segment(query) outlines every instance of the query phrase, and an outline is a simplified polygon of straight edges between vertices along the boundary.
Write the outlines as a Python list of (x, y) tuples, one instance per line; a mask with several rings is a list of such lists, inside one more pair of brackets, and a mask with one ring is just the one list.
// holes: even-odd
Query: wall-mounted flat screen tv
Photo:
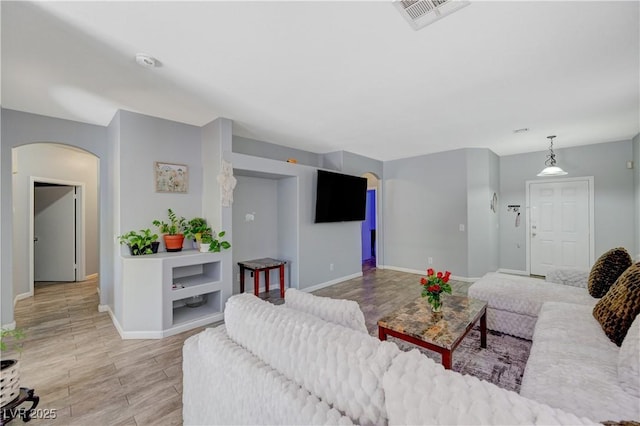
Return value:
[(315, 223), (337, 222), (350, 221), (361, 221), (365, 220), (367, 188), (367, 179), (360, 177), (348, 175), (322, 170), (318, 170), (317, 181)]

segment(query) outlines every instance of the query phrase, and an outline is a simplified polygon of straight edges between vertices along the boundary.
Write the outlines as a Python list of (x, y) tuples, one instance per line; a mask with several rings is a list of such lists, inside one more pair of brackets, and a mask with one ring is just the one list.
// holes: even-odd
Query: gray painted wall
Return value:
[[(626, 168), (626, 162), (633, 158), (632, 144), (630, 140), (555, 150), (557, 162), (571, 177), (594, 176), (595, 200), (594, 212), (595, 228), (595, 258), (612, 247), (622, 246), (632, 251), (636, 245), (636, 219), (634, 191), (634, 171)], [(521, 271), (526, 270), (525, 182), (529, 180), (544, 179), (535, 176), (543, 168), (547, 151), (500, 157), (500, 268)], [(515, 215), (506, 211), (507, 204), (521, 204), (521, 226), (517, 228), (514, 225)]]
[[(498, 214), (490, 210), (490, 201), (494, 192), (499, 193), (499, 177), (498, 156), (487, 149), (463, 149), (385, 162), (383, 193), (385, 266), (417, 271), (432, 267), (438, 270), (450, 270), (455, 277), (476, 278), (498, 268), (499, 254)], [(432, 265), (427, 262), (430, 256), (433, 261)]]
[[(341, 151), (341, 169), (338, 170), (344, 173), (358, 176), (362, 176), (368, 172), (373, 174), (382, 182), (384, 175), (384, 171), (383, 162), (345, 151)], [(377, 192), (377, 204), (376, 209), (378, 222), (376, 231), (377, 245), (377, 261), (378, 265), (385, 265), (385, 245), (384, 224), (385, 218), (383, 212), (383, 208), (384, 192), (380, 183)]]
[(232, 152), (276, 160), (285, 161), (289, 158), (295, 158), (300, 164), (317, 167), (322, 167), (322, 156), (319, 154), (262, 141), (259, 141), (234, 135), (232, 141)]
[[(243, 150), (251, 154), (231, 153), (230, 125), (225, 125), (227, 145), (216, 142), (220, 155), (241, 169), (277, 175), (276, 196), (279, 209), (277, 228), (293, 230), (279, 233), (277, 251), (282, 257), (296, 259), (289, 267), (292, 284), (303, 289), (322, 285), (360, 272), (360, 223), (313, 224), (316, 167), (288, 164), (284, 159), (294, 156), (302, 163), (335, 165), (341, 172), (358, 175), (371, 171), (382, 179), (378, 249), (386, 248), (384, 264), (421, 271), (427, 267), (427, 257), (433, 257), (435, 269), (448, 269), (458, 276), (475, 276), (499, 254), (498, 267), (519, 270), (525, 269), (524, 227), (513, 228), (514, 216), (506, 212), (506, 204), (520, 204), (524, 207), (524, 181), (533, 179), (544, 162), (546, 151), (499, 158), (489, 151), (459, 150), (384, 163), (346, 152), (321, 155), (249, 140), (244, 142), (234, 137), (234, 150)], [(124, 111), (118, 112), (108, 128), (2, 109), (0, 125), (0, 174), (1, 178), (0, 229), (0, 276), (2, 325), (13, 322), (13, 270), (12, 247), (13, 225), (12, 203), (4, 202), (12, 199), (11, 148), (34, 142), (57, 142), (81, 148), (100, 158), (100, 272), (101, 304), (108, 304), (113, 311), (116, 297), (113, 284), (119, 278), (117, 258), (123, 249), (114, 242), (114, 236), (130, 229), (151, 227), (150, 220), (163, 215), (167, 207), (174, 207), (179, 214), (189, 217), (201, 214), (203, 199), (212, 198), (203, 193), (201, 147), (210, 125), (199, 128)], [(615, 245), (622, 245), (640, 254), (640, 141), (637, 135), (634, 140), (557, 150), (559, 163), (574, 176), (595, 176), (596, 256)], [(188, 194), (161, 194), (153, 192), (153, 160), (178, 162), (190, 165), (190, 188)], [(488, 202), (499, 181), (499, 242), (485, 245), (481, 242), (495, 239), (490, 226), (483, 230), (482, 225), (496, 220), (488, 212)], [(217, 218), (231, 232), (231, 209), (222, 208)], [(635, 160), (634, 170), (626, 169), (626, 160)], [(465, 233), (458, 230), (460, 223), (466, 226)]]
[[(153, 219), (167, 220), (167, 209), (171, 208), (179, 216), (183, 216), (188, 219), (202, 215), (202, 174), (201, 151), (201, 128), (189, 125), (125, 111), (120, 112), (120, 229), (115, 232), (119, 234), (143, 228), (150, 228), (157, 231), (152, 224)], [(154, 171), (154, 161), (160, 161), (187, 165), (189, 177), (188, 193), (161, 193), (155, 191)], [(126, 247), (122, 246), (122, 253), (126, 253)], [(165, 248), (161, 241), (160, 250)]]
[[(266, 257), (278, 258), (282, 256), (279, 250), (279, 227), (278, 216), (279, 212), (278, 199), (278, 180), (264, 178), (241, 176), (236, 173), (237, 184), (234, 193), (234, 202), (232, 208), (233, 234), (233, 265), (234, 269), (233, 292), (239, 293), (239, 282), (238, 278), (239, 268), (236, 262)], [(249, 273), (245, 273), (246, 283), (245, 291), (252, 292), (253, 286)], [(271, 283), (279, 283), (275, 269), (270, 277), (274, 278)], [(246, 214), (251, 214), (256, 218), (252, 221), (246, 220)], [(260, 275), (260, 284), (264, 285), (264, 274)]]
[(633, 137), (633, 162), (634, 168), (633, 168), (635, 192), (635, 237), (636, 241), (635, 252), (635, 260), (640, 262), (640, 134)]
[[(289, 260), (298, 258), (299, 246), (300, 246), (298, 229), (297, 228), (300, 223), (299, 216), (300, 207), (298, 202), (300, 190), (298, 177), (286, 177), (278, 180), (277, 202), (278, 206), (277, 224), (278, 228), (278, 255), (282, 259)], [(291, 265), (285, 269), (285, 280), (288, 287), (293, 283), (291, 276)]]
[(232, 260), (232, 255), (234, 248), (233, 242), (234, 238), (232, 226), (232, 207), (223, 207), (221, 201), (221, 191), (217, 180), (222, 168), (222, 161), (231, 162), (232, 138), (233, 121), (220, 117), (202, 127), (201, 135), (202, 149), (201, 153), (202, 159), (202, 217), (206, 218), (211, 227), (218, 232), (225, 230), (225, 239), (233, 244), (230, 250), (224, 250), (220, 253), (222, 258), (222, 272), (221, 276), (222, 284), (221, 302), (223, 306), (232, 294), (233, 273)]
[[(14, 260), (12, 254), (13, 222), (12, 203), (4, 200), (12, 200), (11, 148), (35, 142), (54, 142), (77, 147), (85, 150), (100, 158), (100, 182), (107, 182), (108, 155), (107, 150), (107, 130), (103, 127), (5, 109), (1, 109), (0, 159), (2, 163), (0, 185), (0, 225), (2, 229), (2, 238), (0, 249), (1, 274), (0, 279), (0, 287), (2, 298), (1, 306), (2, 310), (1, 319), (2, 324), (9, 324), (13, 322), (13, 300), (15, 296), (13, 285), (13, 268)], [(110, 272), (105, 270), (107, 260), (106, 253), (111, 246), (111, 242), (101, 239), (100, 256), (100, 284), (102, 289), (110, 285)], [(100, 215), (108, 217), (105, 210), (108, 185), (100, 185)], [(18, 258), (15, 263), (26, 265), (27, 259)]]
[(499, 208), (494, 213), (490, 208), (490, 202), (494, 193), (499, 194), (499, 172), (497, 155), (488, 149), (466, 149), (467, 159), (467, 226), (468, 278), (479, 278), (488, 272), (497, 270), (499, 258), (499, 236), (498, 232), (499, 216)]
[[(467, 232), (459, 232), (459, 224), (467, 225), (467, 165), (465, 149), (384, 162), (383, 198), (385, 265), (413, 270), (424, 270), (429, 267), (440, 270), (450, 270), (454, 276), (468, 277)], [(427, 264), (428, 257), (433, 257), (433, 265)]]
[[(126, 111), (119, 111), (119, 186), (116, 209), (119, 219), (119, 227), (114, 228), (117, 236), (129, 231), (149, 228), (155, 232), (159, 231), (151, 224), (154, 219), (167, 221), (167, 209), (171, 208), (178, 216), (183, 216), (187, 219), (202, 216), (202, 172), (201, 153), (202, 139), (201, 128)], [(155, 191), (154, 168), (154, 161), (159, 161), (187, 165), (189, 176), (188, 193), (161, 193)], [(114, 281), (114, 313), (122, 325), (123, 321), (120, 302), (122, 295), (121, 258), (115, 265), (117, 272)], [(127, 248), (112, 240), (114, 245), (118, 246), (119, 254), (127, 254)], [(165, 251), (164, 243), (160, 237), (160, 251)], [(191, 242), (185, 240), (184, 247), (192, 248)]]
[[(350, 222), (323, 224), (314, 224), (315, 204), (315, 192), (317, 168), (299, 164), (295, 164), (236, 153), (233, 153), (233, 164), (237, 174), (265, 174), (280, 179), (278, 198), (284, 206), (289, 206), (285, 216), (279, 215), (280, 221), (298, 221), (287, 225), (293, 235), (286, 235), (286, 247), (279, 248), (279, 252), (296, 253), (289, 266), (292, 286), (302, 289), (325, 285), (352, 275), (361, 273), (360, 244), (360, 222)], [(296, 218), (294, 216), (293, 207), (297, 206)], [(334, 270), (329, 270), (332, 263)]]
[(326, 169), (338, 171), (342, 171), (343, 167), (343, 157), (344, 151), (337, 151), (335, 152), (326, 153), (322, 155), (322, 162), (321, 167)]
[(29, 274), (29, 250), (32, 243), (28, 240), (30, 219), (34, 215), (30, 210), (31, 177), (37, 177), (46, 180), (63, 181), (84, 184), (85, 226), (85, 273), (89, 275), (98, 273), (98, 178), (99, 164), (96, 156), (63, 145), (47, 143), (35, 143), (15, 148), (17, 160), (17, 173), (13, 174), (14, 239), (13, 243), (14, 265), (13, 269), (14, 289), (14, 295), (28, 293), (30, 289)]
[[(111, 268), (107, 271), (110, 277), (108, 287), (102, 286), (100, 297), (101, 308), (108, 307), (114, 315), (116, 311), (115, 303), (116, 297), (116, 290), (113, 284), (116, 276), (120, 281), (122, 272), (122, 263), (114, 260), (120, 258), (121, 248), (117, 245), (111, 243), (116, 235), (122, 234), (122, 231), (118, 234), (115, 230), (120, 230), (120, 188), (121, 184), (120, 175), (120, 133), (121, 111), (117, 111), (107, 128), (108, 147), (110, 163), (108, 168), (108, 185), (103, 185), (108, 188), (106, 202), (106, 207), (107, 215), (103, 215), (100, 222), (101, 234), (101, 242), (108, 243), (108, 248), (105, 252), (108, 256), (108, 264)], [(101, 271), (101, 277), (104, 277), (105, 271)], [(121, 293), (120, 286), (118, 289), (118, 297)]]

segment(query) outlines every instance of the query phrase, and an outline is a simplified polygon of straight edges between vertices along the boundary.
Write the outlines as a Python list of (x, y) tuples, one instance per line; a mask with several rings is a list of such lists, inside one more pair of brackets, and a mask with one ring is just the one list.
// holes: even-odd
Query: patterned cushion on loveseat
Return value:
[(596, 298), (602, 298), (618, 278), (628, 267), (632, 265), (632, 259), (626, 249), (620, 247), (609, 250), (600, 257), (593, 266), (589, 275), (588, 282), (588, 290), (590, 295)]
[(620, 346), (626, 335), (629, 328), (636, 317), (640, 312), (640, 261), (630, 267), (619, 277), (611, 288), (607, 293), (595, 306), (593, 310), (593, 316), (598, 320), (609, 339)]

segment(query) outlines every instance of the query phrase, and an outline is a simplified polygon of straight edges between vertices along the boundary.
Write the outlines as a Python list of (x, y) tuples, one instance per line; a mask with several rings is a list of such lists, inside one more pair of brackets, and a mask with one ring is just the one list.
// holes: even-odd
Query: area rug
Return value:
[[(487, 349), (480, 348), (480, 332), (477, 328), (470, 331), (453, 353), (453, 363), (452, 370), (477, 377), (495, 384), (500, 387), (512, 391), (519, 392), (522, 378), (531, 347), (531, 341), (489, 330), (487, 332)], [(439, 363), (441, 362), (441, 355), (435, 352), (420, 348), (414, 345), (392, 337), (387, 338), (395, 343), (402, 349), (406, 351), (417, 348), (428, 357)]]

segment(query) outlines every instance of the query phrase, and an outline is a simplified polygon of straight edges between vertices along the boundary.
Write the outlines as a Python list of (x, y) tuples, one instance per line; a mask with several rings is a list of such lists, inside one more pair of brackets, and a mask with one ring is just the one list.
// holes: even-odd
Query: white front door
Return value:
[(75, 202), (74, 198), (75, 190), (74, 186), (59, 186), (35, 186), (34, 194), (34, 281), (56, 281), (71, 282), (76, 280), (75, 273)]
[(592, 262), (592, 230), (591, 205), (592, 201), (591, 192), (593, 180), (589, 178), (582, 179), (555, 181), (536, 181), (528, 182), (529, 224), (528, 235), (530, 259), (530, 274), (545, 276), (549, 270), (558, 267), (588, 269)]

